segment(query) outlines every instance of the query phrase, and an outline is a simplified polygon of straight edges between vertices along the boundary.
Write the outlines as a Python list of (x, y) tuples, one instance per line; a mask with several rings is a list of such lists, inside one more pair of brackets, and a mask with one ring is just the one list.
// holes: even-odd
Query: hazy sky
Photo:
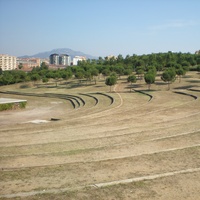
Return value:
[(39, 52), (48, 51), (57, 48), (68, 48), (97, 56), (117, 55), (122, 54), (123, 56), (135, 54), (143, 54), (172, 51), (179, 52), (189, 52), (193, 53), (200, 48), (200, 0), (0, 0), (0, 54), (8, 54), (17, 56), (24, 55), (31, 55)]

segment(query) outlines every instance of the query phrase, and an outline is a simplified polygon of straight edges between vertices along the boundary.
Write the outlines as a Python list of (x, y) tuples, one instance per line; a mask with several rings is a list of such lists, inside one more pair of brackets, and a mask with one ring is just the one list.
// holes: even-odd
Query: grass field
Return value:
[(0, 199), (26, 199), (30, 200), (37, 199), (65, 199), (74, 200), (97, 199), (102, 200), (127, 199), (144, 199), (153, 200), (158, 199), (195, 200), (199, 199), (200, 177), (200, 84), (199, 74), (195, 72), (189, 72), (180, 82), (178, 80), (171, 84), (171, 90), (167, 90), (168, 86), (157, 77), (156, 84), (152, 85), (149, 92), (144, 81), (137, 81), (131, 88), (135, 90), (130, 91), (130, 85), (126, 81), (126, 77), (121, 77), (111, 93), (109, 87), (105, 86), (105, 79), (98, 80), (96, 85), (92, 84), (85, 84), (79, 85), (75, 80), (65, 83), (60, 83), (56, 88), (54, 83), (47, 86), (41, 84), (37, 87), (32, 86), (23, 88), (20, 84), (0, 87), (0, 97), (4, 98), (27, 99), (26, 109), (0, 112)]

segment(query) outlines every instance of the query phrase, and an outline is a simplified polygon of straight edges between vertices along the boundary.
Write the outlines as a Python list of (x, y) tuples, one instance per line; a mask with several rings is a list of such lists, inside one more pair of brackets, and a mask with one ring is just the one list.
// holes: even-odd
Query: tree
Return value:
[(92, 76), (92, 75), (90, 71), (86, 71), (84, 75), (84, 76), (86, 79), (86, 85), (89, 80), (91, 84)]
[(97, 61), (98, 64), (103, 64), (104, 61), (102, 57), (99, 57)]
[(62, 80), (59, 80), (62, 78), (61, 74), (59, 70), (57, 70), (56, 72), (55, 70), (54, 77), (56, 84), (56, 88), (58, 86), (58, 82)]
[[(197, 71), (200, 72), (200, 65), (197, 66)], [(200, 74), (200, 73), (199, 72), (199, 74)]]
[(186, 71), (181, 67), (177, 69), (176, 68), (176, 73), (179, 78), (179, 84), (181, 82), (181, 78), (184, 74), (185, 76)]
[(11, 71), (7, 71), (3, 72), (3, 74), (1, 76), (0, 85), (7, 85), (15, 83), (15, 81), (11, 73), (9, 72)]
[(43, 83), (47, 83), (49, 80), (47, 77), (43, 77), (42, 80)]
[(72, 72), (70, 70), (67, 70), (63, 71), (63, 73), (61, 75), (63, 79), (67, 80), (71, 78), (72, 76)]
[(107, 76), (109, 76), (111, 72), (110, 71), (108, 68), (106, 68), (102, 70), (102, 73), (104, 77)]
[(99, 72), (97, 68), (94, 67), (91, 69), (90, 70), (92, 76), (92, 80), (93, 78), (96, 85), (96, 78), (99, 74)]
[(14, 78), (16, 83), (23, 82), (26, 80), (26, 76), (27, 76), (25, 72), (23, 71), (14, 70), (13, 72), (12, 70), (12, 74)]
[(40, 80), (40, 76), (38, 74), (34, 74), (31, 76), (31, 80), (34, 81), (34, 85), (36, 81)]
[(122, 55), (120, 53), (117, 57), (117, 63), (122, 63), (124, 60)]
[(119, 77), (123, 75), (124, 75), (124, 67), (120, 65), (118, 66), (116, 66), (114, 70), (119, 76)]
[(168, 91), (170, 89), (170, 85), (175, 79), (176, 74), (174, 69), (172, 68), (168, 68), (170, 69), (165, 70), (162, 75), (161, 78), (163, 81), (168, 83)]
[(128, 76), (132, 74), (132, 69), (129, 68), (124, 70), (124, 75), (128, 75)]
[(21, 63), (19, 63), (18, 68), (21, 69), (23, 68), (23, 64)]
[(197, 66), (197, 71), (200, 72), (200, 65)]
[(106, 85), (110, 86), (110, 93), (111, 91), (111, 87), (117, 83), (117, 77), (113, 75), (112, 75), (108, 77), (107, 76), (105, 83)]
[(137, 74), (139, 79), (142, 80), (142, 76), (144, 73), (144, 71), (142, 67), (137, 67), (136, 71), (136, 75)]
[(75, 73), (75, 78), (79, 80), (79, 85), (81, 83), (81, 79), (85, 78), (84, 77), (84, 71), (80, 71), (82, 70), (78, 71)]
[(48, 65), (44, 62), (42, 62), (40, 68), (43, 69), (48, 70)]
[(153, 84), (155, 81), (155, 77), (156, 77), (154, 73), (153, 73), (147, 72), (149, 73), (146, 73), (144, 77), (145, 81), (148, 85), (148, 89), (150, 90), (151, 84)]
[[(136, 79), (137, 80), (135, 75), (132, 75), (128, 76), (127, 80), (130, 84), (131, 82), (131, 87), (132, 85), (132, 83), (136, 83)], [(131, 92), (131, 88), (130, 86), (130, 90)]]

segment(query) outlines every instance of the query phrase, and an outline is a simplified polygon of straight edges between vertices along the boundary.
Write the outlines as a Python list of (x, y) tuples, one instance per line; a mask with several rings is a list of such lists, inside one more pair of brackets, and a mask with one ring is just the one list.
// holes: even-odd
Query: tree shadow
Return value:
[(189, 89), (195, 87), (197, 87), (197, 85), (186, 85), (188, 86), (183, 86), (172, 88), (175, 89)]
[(196, 83), (200, 83), (200, 80), (188, 80), (185, 82)]
[(133, 89), (141, 88), (143, 86), (141, 85), (136, 85), (132, 84), (134, 85), (129, 85), (124, 88), (126, 89), (130, 89), (128, 90)]
[(155, 85), (162, 85), (160, 86), (164, 85), (167, 85), (167, 83), (163, 82), (155, 82)]
[(152, 89), (148, 90), (150, 89), (144, 89), (140, 91), (145, 92), (154, 92), (159, 90)]
[(106, 86), (95, 85), (96, 89), (97, 88), (105, 87)]

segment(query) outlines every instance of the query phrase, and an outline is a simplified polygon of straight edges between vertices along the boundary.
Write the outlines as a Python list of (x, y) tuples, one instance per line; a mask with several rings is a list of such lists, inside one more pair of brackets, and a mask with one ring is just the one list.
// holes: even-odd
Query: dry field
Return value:
[[(0, 97), (27, 99), (28, 103), (26, 109), (22, 110), (6, 111), (0, 113), (0, 199), (62, 199), (77, 200), (81, 199), (104, 200), (127, 199), (169, 200), (173, 199), (180, 200), (198, 200), (200, 195), (200, 79), (198, 73), (190, 72), (180, 81), (174, 82), (171, 86), (171, 90), (167, 92), (167, 85), (157, 78), (156, 84), (152, 85), (151, 91), (147, 91), (147, 86), (142, 80), (133, 85), (134, 90), (146, 90), (144, 94), (134, 91), (130, 92), (130, 86), (126, 81), (125, 77), (121, 78), (111, 93), (102, 79), (97, 81), (97, 85), (84, 85), (78, 86), (73, 82), (53, 87), (33, 87), (20, 89), (19, 85), (1, 87), (0, 91), (13, 91), (23, 93), (23, 95), (6, 94), (0, 93)], [(27, 93), (36, 95), (34, 96), (26, 96)]]

